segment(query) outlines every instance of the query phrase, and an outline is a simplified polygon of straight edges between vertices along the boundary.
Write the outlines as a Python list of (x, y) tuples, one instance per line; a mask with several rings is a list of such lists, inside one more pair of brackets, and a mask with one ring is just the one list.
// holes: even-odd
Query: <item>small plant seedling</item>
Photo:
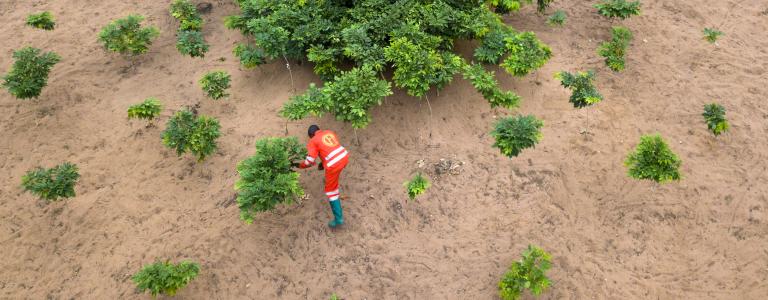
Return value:
[(197, 277), (200, 271), (200, 265), (193, 262), (185, 261), (175, 264), (167, 262), (156, 262), (152, 264), (144, 266), (139, 272), (132, 276), (132, 280), (136, 285), (139, 292), (143, 292), (148, 291), (154, 297), (160, 294), (170, 296), (174, 296), (180, 289), (184, 287), (190, 282)]
[(602, 43), (598, 50), (598, 54), (605, 57), (605, 62), (608, 67), (614, 71), (619, 72), (625, 69), (625, 54), (630, 42), (633, 38), (633, 35), (630, 30), (624, 27), (617, 26), (612, 28), (612, 37), (611, 41)]
[(545, 273), (551, 268), (551, 255), (540, 248), (530, 245), (522, 254), (522, 259), (512, 264), (499, 283), (499, 289), (500, 295), (503, 300), (516, 300), (521, 297), (525, 289), (530, 290), (531, 294), (535, 296), (541, 295), (550, 285), (550, 281)]
[(547, 23), (552, 26), (564, 26), (567, 20), (567, 15), (565, 11), (561, 10), (557, 10), (548, 18)]
[(128, 119), (142, 119), (150, 121), (150, 122), (158, 116), (162, 110), (162, 104), (158, 99), (149, 97), (141, 103), (133, 105), (128, 108)]
[(66, 162), (50, 169), (46, 169), (39, 167), (27, 172), (22, 178), (22, 187), (26, 190), (49, 202), (57, 201), (60, 198), (68, 198), (76, 196), (74, 187), (79, 177), (78, 169), (76, 165)]
[(644, 180), (646, 179), (661, 183), (680, 180), (681, 176), (679, 170), (682, 162), (675, 153), (670, 150), (667, 144), (659, 134), (651, 135), (642, 136), (640, 142), (635, 151), (630, 153), (625, 161), (625, 165), (629, 168), (628, 172), (629, 176), (635, 179)]
[(176, 47), (179, 52), (185, 55), (189, 55), (191, 57), (204, 57), (209, 49), (209, 45), (205, 41), (201, 32), (197, 31), (192, 31), (186, 30), (178, 33)]
[(729, 124), (725, 116), (726, 110), (722, 105), (716, 103), (713, 103), (705, 105), (704, 110), (703, 116), (709, 130), (716, 136), (717, 136), (725, 132), (729, 129)]
[(256, 154), (240, 162), (237, 167), (240, 178), (235, 184), (235, 189), (238, 193), (237, 202), (241, 211), (240, 218), (248, 224), (252, 223), (256, 213), (273, 210), (279, 204), (289, 204), (303, 196), (304, 192), (299, 183), (299, 173), (293, 170), (293, 166), (304, 160), (307, 154), (306, 148), (301, 145), (295, 137), (288, 137), (284, 138), (263, 138), (256, 141)]
[(560, 72), (555, 75), (555, 78), (561, 81), (561, 85), (572, 90), (572, 94), (569, 100), (574, 106), (576, 108), (580, 108), (592, 105), (601, 101), (603, 97), (597, 90), (595, 86), (594, 87), (595, 73), (591, 70), (584, 72), (579, 72), (574, 74), (564, 71)]
[(174, 0), (171, 4), (170, 11), (171, 15), (175, 18), (180, 21), (180, 31), (199, 31), (202, 29), (203, 21), (194, 4), (187, 0)]
[(552, 53), (550, 48), (544, 44), (531, 32), (523, 32), (505, 40), (509, 55), (500, 65), (509, 73), (515, 76), (524, 76), (544, 65), (551, 57)]
[(431, 185), (428, 179), (424, 177), (421, 173), (417, 173), (412, 179), (404, 184), (410, 200), (415, 200), (417, 196), (423, 194)]
[(705, 28), (703, 31), (705, 40), (711, 43), (716, 43), (716, 42), (721, 35), (723, 35), (723, 32), (713, 28)]
[(340, 298), (334, 293), (330, 296), (329, 300), (340, 300)]
[(54, 65), (60, 61), (60, 56), (53, 52), (42, 53), (40, 49), (30, 47), (26, 47), (13, 53), (13, 57), (15, 61), (10, 72), (3, 76), (3, 80), (2, 87), (7, 89), (14, 96), (19, 99), (37, 98), (40, 94), (42, 90), (47, 84), (50, 71)]
[(634, 15), (639, 15), (641, 5), (640, 1), (633, 1), (629, 2), (625, 0), (606, 0), (602, 3), (593, 6), (598, 9), (598, 13), (606, 17), (611, 18), (616, 18), (624, 20)]
[(532, 115), (526, 116), (518, 116), (502, 118), (495, 125), (495, 129), (490, 133), (495, 139), (494, 148), (499, 148), (502, 154), (510, 158), (518, 156), (523, 149), (534, 147), (541, 140), (542, 136), (540, 130), (545, 123)]
[(55, 23), (54, 19), (52, 15), (49, 11), (46, 11), (41, 13), (28, 15), (27, 19), (26, 24), (33, 27), (40, 29), (47, 30), (53, 30), (55, 27)]
[(139, 15), (130, 15), (125, 18), (118, 19), (105, 26), (99, 34), (99, 41), (104, 45), (105, 49), (125, 55), (139, 55), (147, 52), (149, 47), (152, 43), (152, 40), (159, 36), (159, 31), (157, 27), (151, 26), (144, 28), (140, 24), (145, 18)]
[(209, 97), (215, 100), (217, 100), (230, 95), (225, 92), (230, 86), (230, 82), (231, 78), (229, 74), (223, 71), (216, 71), (214, 72), (210, 72), (204, 75), (199, 82), (204, 92), (206, 92)]
[(176, 113), (168, 122), (166, 130), (162, 134), (163, 143), (168, 147), (174, 149), (179, 156), (189, 151), (197, 157), (198, 162), (202, 161), (208, 156), (212, 154), (216, 151), (217, 147), (216, 139), (220, 136), (220, 126), (218, 121), (214, 118), (203, 116), (196, 117), (190, 110), (183, 110)]

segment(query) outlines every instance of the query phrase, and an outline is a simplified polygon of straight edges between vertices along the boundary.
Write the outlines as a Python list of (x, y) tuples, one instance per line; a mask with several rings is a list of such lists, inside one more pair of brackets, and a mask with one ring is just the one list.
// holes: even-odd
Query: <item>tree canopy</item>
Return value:
[[(393, 84), (415, 97), (424, 97), (431, 88), (441, 89), (451, 82), (457, 73), (472, 71), (467, 77), (477, 77), (482, 72), (455, 53), (453, 47), (456, 40), (478, 40), (480, 45), (475, 52), (474, 59), (481, 63), (498, 64), (513, 75), (523, 76), (542, 66), (551, 57), (551, 50), (530, 32), (519, 33), (502, 22), (499, 15), (518, 10), (523, 3), (532, 3), (532, 0), (419, 0), (367, 0), (359, 1), (337, 0), (238, 0), (242, 13), (225, 19), (227, 27), (239, 30), (248, 37), (252, 37), (253, 42), (237, 45), (234, 51), (245, 67), (253, 67), (278, 59), (295, 59), (313, 61), (315, 73), (328, 84), (344, 79), (351, 81), (370, 81), (370, 73), (377, 74), (385, 81), (383, 74), (391, 71)], [(479, 91), (492, 105), (513, 106), (518, 100), (514, 93), (502, 91), (474, 82)], [(367, 125), (367, 114), (356, 111), (359, 117), (339, 116), (337, 111), (332, 110), (338, 119), (355, 123), (357, 128)], [(310, 86), (302, 103), (316, 104), (325, 100), (310, 99), (312, 95), (320, 95), (319, 88)], [(378, 92), (375, 99), (366, 99), (362, 109), (366, 110), (390, 93)], [(287, 104), (293, 110), (300, 110), (295, 100)], [(540, 8), (546, 8), (550, 1), (536, 1)], [(285, 117), (303, 117), (307, 114), (290, 114)], [(363, 75), (365, 80), (348, 78)], [(493, 80), (482, 79), (494, 86)]]

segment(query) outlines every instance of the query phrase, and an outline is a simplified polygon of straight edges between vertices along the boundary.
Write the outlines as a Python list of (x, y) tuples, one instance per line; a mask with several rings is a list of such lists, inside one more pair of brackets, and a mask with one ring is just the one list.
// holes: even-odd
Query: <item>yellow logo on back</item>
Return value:
[(333, 147), (339, 145), (339, 144), (336, 138), (333, 134), (327, 134), (323, 136), (322, 136), (321, 140), (326, 146)]

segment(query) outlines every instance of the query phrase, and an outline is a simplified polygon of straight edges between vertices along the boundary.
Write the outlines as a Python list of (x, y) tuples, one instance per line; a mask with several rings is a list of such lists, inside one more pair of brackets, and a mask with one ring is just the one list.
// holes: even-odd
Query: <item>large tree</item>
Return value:
[[(550, 49), (529, 32), (518, 32), (503, 23), (498, 15), (518, 10), (522, 3), (533, 3), (530, 0), (362, 0), (237, 0), (243, 13), (227, 18), (226, 25), (252, 38), (253, 43), (237, 45), (235, 53), (247, 68), (275, 60), (307, 60), (313, 62), (315, 73), (328, 84), (349, 77), (343, 70), (373, 70), (384, 80), (384, 71), (392, 71), (394, 86), (405, 89), (412, 96), (425, 97), (428, 90), (435, 87), (439, 89), (450, 83), (457, 73), (464, 73), (492, 105), (515, 106), (518, 97), (512, 93), (498, 90), (492, 78), (484, 78), (484, 84), (475, 81), (485, 74), (454, 52), (454, 41), (461, 39), (480, 41), (473, 58), (480, 63), (499, 64), (515, 76), (524, 76), (544, 64), (551, 55)], [(318, 105), (318, 99), (310, 99), (312, 95), (322, 95), (312, 86), (304, 96), (296, 97), (287, 104), (294, 118), (301, 115), (298, 105)], [(537, 1), (542, 10), (551, 1)], [(306, 107), (304, 111), (314, 111), (318, 107)], [(385, 97), (388, 93), (380, 92), (377, 97)], [(352, 122), (345, 116), (336, 116), (341, 119)], [(356, 122), (358, 128), (368, 122)], [(371, 103), (381, 102), (376, 100), (367, 101)], [(366, 110), (370, 105), (360, 106)]]

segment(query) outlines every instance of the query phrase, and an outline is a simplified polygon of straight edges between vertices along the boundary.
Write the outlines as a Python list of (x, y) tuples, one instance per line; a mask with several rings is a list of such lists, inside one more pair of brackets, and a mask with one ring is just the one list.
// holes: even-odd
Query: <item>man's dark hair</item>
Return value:
[(314, 137), (315, 133), (320, 130), (319, 126), (315, 125), (310, 125), (308, 129), (308, 134), (310, 138)]

